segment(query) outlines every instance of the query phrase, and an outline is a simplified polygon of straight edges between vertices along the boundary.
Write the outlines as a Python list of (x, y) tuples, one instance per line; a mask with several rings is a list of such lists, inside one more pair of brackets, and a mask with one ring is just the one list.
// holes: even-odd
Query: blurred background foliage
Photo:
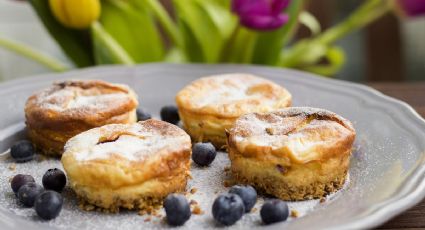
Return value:
[[(220, 50), (226, 50), (224, 40), (234, 39), (233, 46), (246, 46), (252, 36), (249, 30), (242, 29), (236, 37), (231, 37), (238, 20), (231, 14), (213, 15), (218, 4), (229, 4), (229, 1), (219, 0), (206, 4), (184, 4), (195, 0), (175, 0), (174, 4), (178, 12), (186, 16), (180, 17), (169, 7), (168, 8), (178, 21), (179, 28), (157, 31), (154, 27), (145, 4), (130, 6), (124, 1), (102, 1), (102, 14), (99, 20), (101, 26), (92, 25), (92, 36), (84, 35), (85, 31), (60, 31), (55, 34), (68, 38), (70, 43), (89, 44), (91, 38), (94, 45), (95, 55), (78, 55), (90, 51), (88, 47), (74, 46), (64, 47), (69, 50), (67, 58), (48, 34), (33, 11), (27, 3), (19, 1), (0, 0), (0, 34), (37, 48), (65, 63), (71, 64), (68, 58), (75, 54), (74, 63), (78, 66), (89, 66), (94, 64), (113, 63), (133, 64), (143, 62), (170, 61), (177, 62), (184, 61), (213, 63), (222, 60), (229, 62), (245, 62), (246, 52), (254, 52), (252, 60), (246, 61), (261, 64), (269, 64), (277, 61), (268, 59), (276, 57), (269, 52), (280, 52), (273, 44), (273, 36), (262, 34), (252, 49), (233, 49), (237, 52), (223, 54)], [(326, 51), (327, 61), (335, 61), (336, 67), (342, 59), (345, 63), (337, 72), (336, 78), (354, 81), (392, 81), (425, 80), (425, 21), (423, 17), (412, 20), (401, 20), (392, 14), (388, 14), (363, 30), (357, 31), (338, 41), (336, 46)], [(360, 5), (362, 1), (348, 0), (343, 1), (333, 0), (324, 0), (320, 1), (308, 1), (306, 7), (319, 21), (323, 31), (344, 19)], [(8, 79), (50, 71), (41, 66), (8, 51), (0, 49), (0, 78)], [(167, 52), (167, 46), (163, 46), (159, 43), (171, 44), (176, 43), (184, 47), (185, 57), (173, 50)], [(314, 32), (302, 25), (294, 37), (298, 40), (308, 37)], [(198, 26), (194, 24), (204, 24), (215, 30), (190, 29)], [(172, 31), (177, 29), (185, 34), (184, 39)], [(52, 23), (57, 23), (51, 14), (45, 21)], [(225, 24), (225, 26), (214, 28), (213, 23)], [(170, 6), (170, 0), (164, 0), (163, 5)], [(271, 33), (282, 33), (284, 27)], [(319, 72), (323, 70), (306, 68), (310, 71)], [(143, 30), (134, 30), (130, 28), (138, 28), (143, 24)], [(34, 5), (44, 11), (44, 5)], [(342, 50), (345, 50), (346, 56), (342, 57)], [(308, 68), (320, 68), (320, 66), (311, 66)], [(114, 46), (114, 42), (118, 42), (120, 46)], [(202, 16), (209, 13), (208, 18)], [(151, 36), (144, 36), (147, 32)], [(95, 44), (109, 44), (104, 46)], [(146, 0), (149, 2), (157, 0)]]

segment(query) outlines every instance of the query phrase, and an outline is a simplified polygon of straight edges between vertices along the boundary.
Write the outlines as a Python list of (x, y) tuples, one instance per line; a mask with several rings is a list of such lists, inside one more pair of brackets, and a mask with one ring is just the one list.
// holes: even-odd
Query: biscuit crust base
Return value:
[[(190, 152), (186, 152), (172, 157), (174, 159), (164, 159), (163, 163), (154, 164), (158, 167), (162, 167), (155, 171), (153, 166), (147, 165), (141, 165), (137, 167), (143, 168), (146, 166), (148, 172), (141, 175), (137, 173), (137, 169), (127, 169), (131, 172), (127, 175), (130, 178), (149, 178), (142, 182), (132, 183), (123, 183), (119, 186), (104, 186), (109, 182), (105, 179), (98, 178), (97, 184), (93, 182), (96, 176), (93, 170), (105, 170), (111, 174), (111, 178), (119, 180), (121, 175), (117, 175), (117, 168), (111, 170), (106, 167), (92, 166), (91, 169), (85, 169), (79, 168), (79, 171), (85, 171), (79, 174), (73, 170), (78, 170), (78, 168), (71, 169), (68, 167), (67, 173), (74, 176), (68, 177), (70, 180), (70, 186), (75, 192), (80, 199), (82, 201), (112, 212), (118, 212), (120, 208), (143, 210), (150, 210), (160, 205), (165, 197), (171, 193), (185, 191), (187, 181), (190, 176), (190, 160), (189, 162)], [(177, 160), (185, 162), (176, 163)], [(92, 181), (91, 184), (86, 182)], [(130, 173), (134, 170), (134, 174)], [(178, 159), (181, 157), (185, 159)]]
[(164, 178), (155, 178), (138, 185), (128, 186), (117, 189), (102, 188), (85, 186), (75, 184), (71, 185), (72, 189), (74, 190), (82, 204), (91, 204), (114, 213), (119, 212), (120, 208), (125, 208), (131, 210), (151, 210), (160, 206), (163, 200), (169, 193), (185, 191), (186, 186), (189, 175), (188, 169), (175, 170), (174, 174)]
[(55, 129), (40, 129), (36, 127), (33, 127), (33, 124), (37, 121), (27, 118), (26, 124), (28, 132), (27, 133), (28, 137), (38, 150), (42, 153), (46, 155), (52, 156), (56, 156), (60, 157), (62, 154), (64, 146), (67, 140), (78, 134), (87, 130), (104, 124), (115, 123), (123, 123), (121, 124), (133, 123), (137, 121), (136, 110), (132, 110), (132, 111), (104, 120), (103, 124), (99, 124), (89, 125), (83, 122), (74, 122), (74, 128), (70, 130), (65, 127), (64, 128), (55, 126)]
[(321, 198), (342, 188), (347, 177), (350, 154), (349, 152), (337, 155), (322, 162), (314, 161), (303, 164), (294, 164), (286, 167), (270, 161), (262, 161), (257, 159), (244, 157), (235, 149), (229, 148), (229, 156), (231, 160), (231, 169), (233, 177), (240, 183), (249, 184), (255, 187), (264, 193), (272, 195), (283, 200), (292, 201), (296, 201)]

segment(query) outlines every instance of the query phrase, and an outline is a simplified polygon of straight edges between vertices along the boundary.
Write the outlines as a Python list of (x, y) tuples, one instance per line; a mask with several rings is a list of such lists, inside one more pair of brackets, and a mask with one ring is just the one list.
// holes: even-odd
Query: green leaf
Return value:
[(175, 47), (169, 50), (164, 59), (165, 62), (179, 63), (183, 63), (186, 62), (185, 56), (184, 55), (181, 50)]
[(91, 50), (92, 50), (92, 45), (90, 40), (89, 35), (87, 30), (76, 30), (67, 28), (61, 25), (52, 14), (47, 0), (30, 0), (31, 5), (38, 15), (40, 19), (52, 37), (56, 40), (59, 45), (69, 58), (73, 61), (76, 66), (80, 67), (84, 67), (93, 65), (94, 61)]
[(227, 5), (223, 5), (223, 4), (216, 0), (214, 1), (210, 1), (198, 0), (199, 6), (203, 8), (212, 21), (219, 31), (221, 36), (223, 40), (229, 39), (235, 29), (237, 25), (238, 20), (236, 16), (228, 11), (230, 10), (229, 0)]
[(313, 15), (306, 11), (304, 11), (300, 13), (299, 18), (299, 22), (308, 28), (313, 36), (318, 34), (321, 32), (321, 28), (320, 24), (317, 19)]
[[(174, 2), (178, 13), (179, 21), (181, 28), (184, 32), (185, 46), (186, 44), (185, 51), (189, 56), (189, 60), (192, 60), (208, 62), (213, 62), (215, 58), (214, 51), (219, 50), (220, 48), (218, 38), (219, 31), (210, 18), (206, 16), (206, 12), (198, 5), (196, 0), (175, 0)], [(189, 43), (191, 40), (195, 40), (200, 46), (202, 54), (202, 60), (196, 60), (196, 57), (190, 57), (195, 51), (190, 49), (192, 49)]]
[(339, 72), (344, 65), (345, 61), (345, 54), (344, 50), (339, 47), (334, 46), (330, 47), (329, 47), (324, 57), (327, 62), (327, 64), (320, 64), (302, 67), (301, 69), (318, 74), (324, 76), (332, 76)]
[(103, 27), (126, 52), (136, 63), (161, 61), (164, 56), (164, 44), (163, 44), (158, 30), (152, 17), (146, 10), (147, 9), (135, 8), (124, 1), (118, 0), (108, 0), (102, 2), (102, 12), (100, 20)]
[[(281, 53), (280, 65), (286, 67), (298, 68), (327, 75), (331, 75), (340, 69), (343, 65), (345, 59), (345, 55), (341, 49), (332, 46), (334, 42), (344, 36), (369, 24), (387, 13), (390, 9), (389, 4), (386, 4), (386, 1), (378, 0), (363, 1), (365, 2), (363, 4), (344, 20), (335, 26), (327, 30), (315, 37), (297, 42), (295, 45)], [(317, 64), (325, 58), (330, 63), (327, 65)]]
[(134, 61), (128, 54), (112, 36), (106, 31), (104, 29), (100, 23), (97, 22), (93, 23), (91, 28), (94, 47), (94, 53), (97, 64), (125, 64), (130, 65), (135, 63)]
[(156, 0), (133, 0), (131, 3), (141, 8), (144, 8), (149, 7), (152, 12), (157, 19), (159, 23), (170, 38), (170, 39), (176, 46), (181, 48), (182, 44), (180, 31), (178, 30), (177, 26), (171, 17), (168, 13), (164, 8), (160, 1)]
[(298, 20), (298, 16), (302, 9), (304, 4), (304, 0), (293, 0), (288, 8), (287, 12), (289, 16), (289, 21), (281, 28), (277, 30), (269, 32), (259, 32), (259, 34), (255, 49), (253, 55), (253, 63), (258, 64), (276, 65), (278, 63), (281, 51), (290, 40), (292, 37), (297, 27)]
[(214, 2), (219, 5), (227, 9), (230, 9), (231, 5), (231, 1), (229, 0), (212, 0), (212, 2)]
[[(345, 62), (345, 55), (344, 51), (340, 48), (335, 46), (331, 46), (324, 44), (316, 40), (306, 39), (295, 43), (297, 44), (289, 49), (283, 51), (282, 54), (281, 66), (285, 67), (302, 69), (311, 72), (317, 73), (321, 75), (329, 76), (333, 75), (341, 69)], [(322, 64), (321, 61), (326, 61), (326, 64)]]
[(281, 56), (280, 65), (284, 67), (292, 68), (296, 68), (302, 66), (314, 64), (316, 63), (326, 54), (328, 47), (327, 45), (314, 40), (308, 39), (303, 40), (299, 41), (294, 45), (289, 48), (282, 51)]
[(203, 62), (204, 60), (204, 56), (202, 48), (202, 46), (197, 39), (190, 28), (183, 19), (179, 23), (181, 32), (184, 36), (184, 52), (186, 56), (186, 59), (191, 62)]
[[(209, 63), (213, 63), (219, 61), (221, 56), (221, 51), (224, 47), (224, 43), (231, 35), (236, 23), (235, 19), (231, 14), (228, 8), (223, 6), (224, 3), (220, 1), (188, 0), (174, 0), (174, 4), (178, 13), (178, 23), (182, 31), (185, 47), (185, 52), (188, 56), (188, 60), (192, 60), (201, 61)], [(197, 47), (190, 44), (194, 42), (197, 44), (202, 54), (202, 59), (200, 60), (198, 51), (192, 50)]]
[(256, 40), (258, 35), (257, 33), (251, 30), (242, 27), (238, 27), (234, 33), (232, 37), (228, 42), (223, 50), (222, 57), (222, 62), (239, 63), (251, 63)]

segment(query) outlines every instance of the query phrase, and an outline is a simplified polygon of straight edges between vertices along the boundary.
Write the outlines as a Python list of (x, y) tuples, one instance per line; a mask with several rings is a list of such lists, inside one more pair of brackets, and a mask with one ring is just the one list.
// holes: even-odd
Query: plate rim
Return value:
[[(0, 83), (0, 91), (14, 91), (22, 84), (26, 84), (38, 78), (42, 78), (50, 80), (54, 76), (58, 76), (69, 77), (73, 75), (87, 75), (91, 73), (98, 73), (104, 71), (126, 71), (140, 69), (156, 69), (160, 66), (168, 70), (171, 68), (189, 68), (193, 69), (200, 68), (222, 70), (227, 70), (244, 67), (246, 70), (255, 69), (259, 71), (272, 72), (276, 73), (281, 71), (324, 84), (336, 84), (341, 87), (352, 88), (357, 91), (362, 91), (367, 92), (382, 100), (389, 102), (393, 107), (400, 106), (405, 109), (402, 111), (406, 116), (410, 115), (410, 120), (425, 125), (425, 119), (418, 114), (417, 111), (404, 101), (391, 97), (363, 84), (336, 79), (327, 78), (314, 74), (298, 70), (284, 68), (255, 65), (235, 64), (186, 64), (164, 63), (150, 63), (130, 66), (112, 65), (108, 65), (76, 69), (70, 71), (59, 73), (50, 73), (33, 75)], [(374, 205), (383, 207), (374, 210), (367, 216), (351, 221), (343, 226), (333, 227), (329, 229), (347, 229), (370, 228), (379, 226), (401, 213), (412, 207), (425, 198), (425, 162), (423, 161), (415, 168), (415, 172), (405, 178), (405, 182), (410, 182), (414, 186), (408, 194), (395, 200), (391, 200), (396, 194), (392, 195), (386, 199)], [(11, 223), (17, 219), (7, 218), (4, 211), (8, 210), (0, 206), (0, 223), (6, 224), (6, 226), (15, 227), (19, 227)], [(265, 228), (274, 228), (272, 225)], [(425, 152), (421, 154), (425, 155)]]

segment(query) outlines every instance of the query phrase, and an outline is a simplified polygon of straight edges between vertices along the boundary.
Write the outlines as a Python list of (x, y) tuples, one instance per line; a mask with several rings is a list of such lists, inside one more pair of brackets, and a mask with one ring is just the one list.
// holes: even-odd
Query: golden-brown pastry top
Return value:
[(77, 135), (69, 140), (64, 147), (64, 156), (68, 154), (72, 155), (76, 160), (81, 162), (94, 161), (111, 161), (120, 160), (136, 162), (140, 162), (145, 161), (151, 158), (159, 157), (163, 154), (168, 154), (183, 151), (191, 148), (191, 142), (190, 138), (183, 130), (176, 126), (163, 121), (152, 119), (146, 121), (130, 124), (112, 124), (92, 129)]
[(312, 161), (318, 161), (325, 160), (337, 154), (350, 154), (355, 137), (355, 131), (350, 121), (332, 112), (322, 109), (303, 107), (292, 107), (269, 113), (262, 114), (258, 113), (247, 114), (239, 118), (228, 134), (228, 141), (231, 148), (236, 148), (238, 152), (246, 157), (255, 157), (260, 159), (264, 159), (276, 157), (280, 160), (286, 159), (289, 166), (292, 163), (306, 163)]
[(32, 95), (26, 102), (25, 111), (27, 124), (36, 129), (65, 130), (73, 129), (75, 127), (85, 129), (102, 125), (107, 121), (113, 121), (113, 117), (118, 117), (136, 109), (138, 105), (137, 96), (128, 86), (119, 84), (114, 84), (98, 80), (69, 80), (55, 83), (51, 86), (40, 91)]
[(119, 188), (131, 185), (139, 184), (153, 178), (164, 177), (171, 174), (177, 168), (185, 168), (189, 164), (191, 149), (191, 139), (183, 130), (176, 126), (166, 122), (152, 119), (146, 121), (130, 124), (111, 124), (89, 130), (79, 134), (69, 140), (64, 147), (64, 152), (61, 159), (64, 167), (69, 177), (73, 182), (83, 186), (98, 187)]
[(226, 74), (213, 76), (204, 77), (193, 82), (180, 91), (176, 97), (176, 101), (179, 108), (197, 114), (211, 115), (226, 118), (234, 118), (250, 112), (266, 112), (280, 108), (290, 106), (291, 102), (291, 94), (284, 88), (268, 80), (249, 74)]

